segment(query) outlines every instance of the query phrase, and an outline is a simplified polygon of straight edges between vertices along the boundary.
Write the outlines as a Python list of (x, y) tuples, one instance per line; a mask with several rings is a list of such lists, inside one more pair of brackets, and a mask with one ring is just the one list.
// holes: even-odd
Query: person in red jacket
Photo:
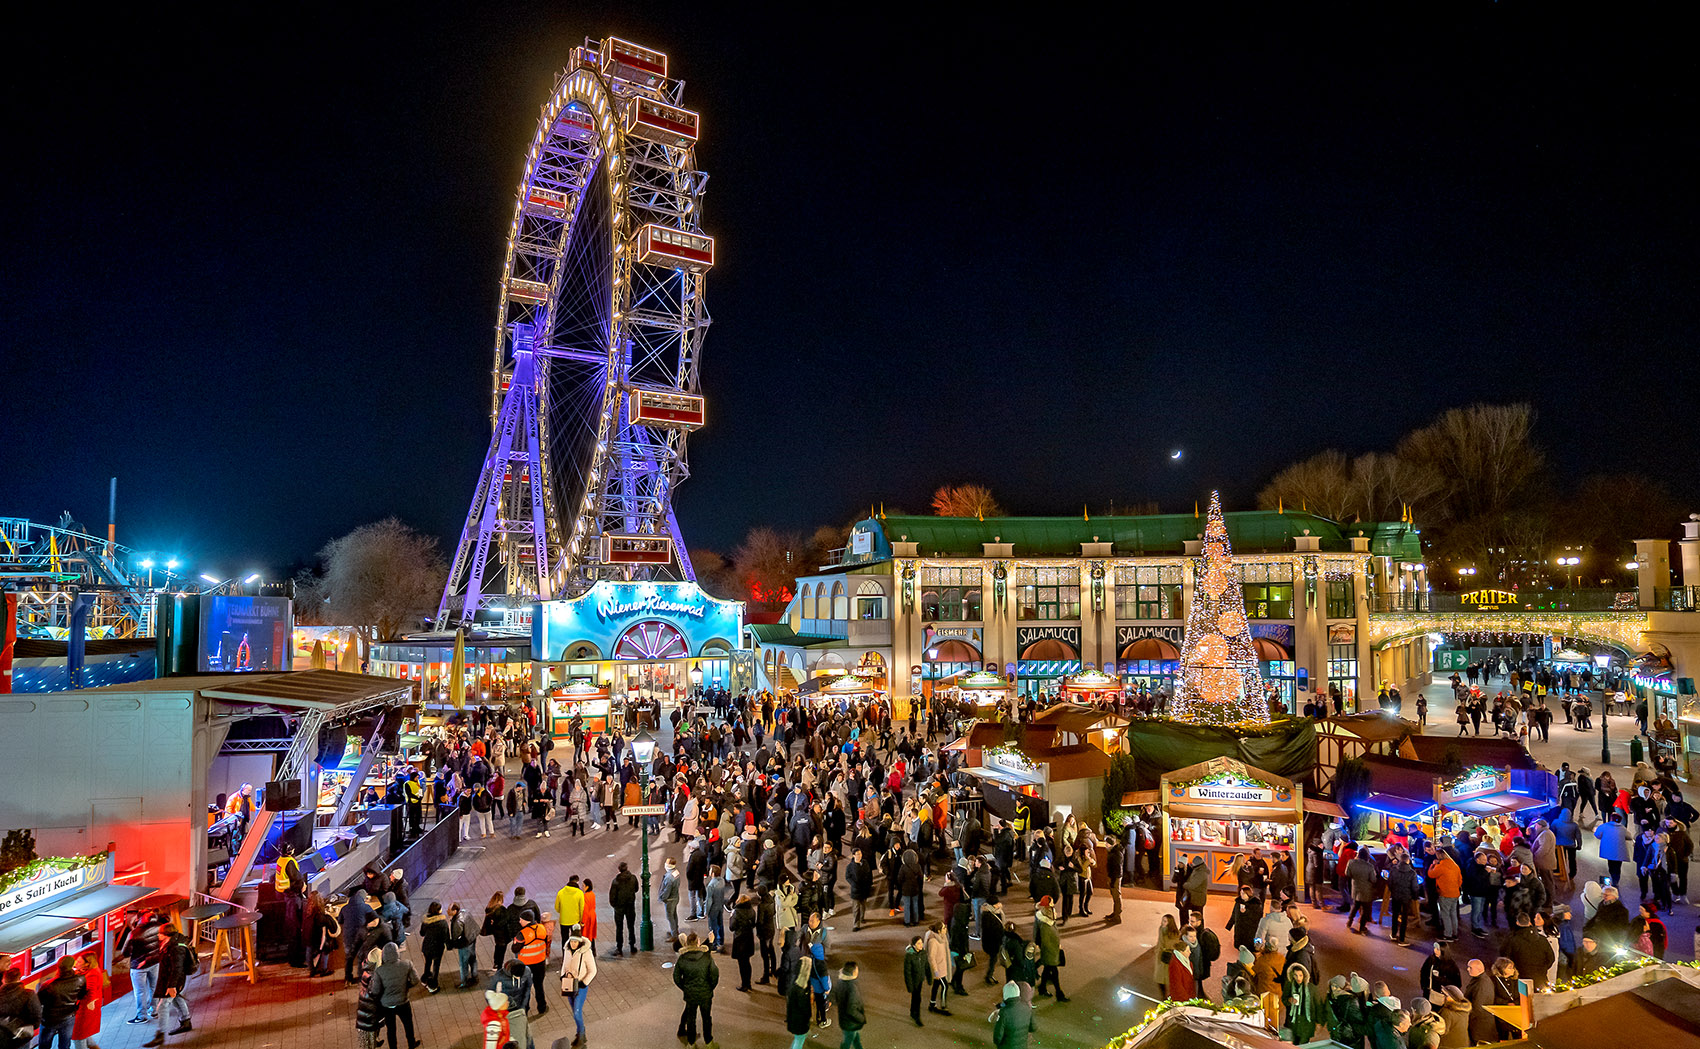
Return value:
[(480, 1034), (479, 1049), (502, 1049), (509, 1044), (508, 997), (500, 991), (490, 990), (486, 992), (486, 1007), (481, 1013), (479, 1030)]

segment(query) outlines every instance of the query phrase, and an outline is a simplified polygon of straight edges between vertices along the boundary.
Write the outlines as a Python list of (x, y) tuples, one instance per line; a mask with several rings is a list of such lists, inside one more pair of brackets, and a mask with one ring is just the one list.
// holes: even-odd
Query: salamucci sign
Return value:
[(1178, 646), (1183, 643), (1183, 627), (1178, 625), (1155, 626), (1147, 625), (1135, 626), (1126, 625), (1117, 627), (1117, 649), (1123, 648), (1139, 640), (1147, 638), (1155, 638), (1166, 641)]
[(1047, 627), (1017, 627), (1017, 648), (1023, 650), (1029, 645), (1040, 640), (1057, 640), (1065, 642), (1078, 651), (1080, 640), (1080, 627), (1049, 626)]

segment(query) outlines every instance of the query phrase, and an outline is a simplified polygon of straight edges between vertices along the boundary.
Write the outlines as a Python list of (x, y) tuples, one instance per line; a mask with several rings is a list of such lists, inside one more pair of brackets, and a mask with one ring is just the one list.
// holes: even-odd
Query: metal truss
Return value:
[(73, 527), (68, 515), (56, 526), (39, 524), (23, 518), (0, 518), (0, 584), (19, 593), (19, 636), (42, 636), (63, 639), (68, 635), (74, 598), (83, 593), (94, 595), (88, 623), (88, 636), (96, 638), (125, 638), (152, 635), (156, 590), (149, 585), (148, 574), (133, 563), (134, 551)]
[[(672, 508), (673, 491), (689, 474), (686, 446), (691, 425), (634, 421), (629, 402), (635, 390), (698, 394), (701, 344), (710, 320), (703, 298), (706, 265), (675, 265), (665, 259), (642, 258), (634, 242), (647, 225), (698, 234), (707, 175), (695, 168), (694, 141), (661, 142), (629, 131), (628, 122), (636, 98), (680, 108), (684, 83), (656, 76), (641, 83), (613, 75), (599, 42), (588, 41), (557, 79), (528, 152), (509, 236), (496, 324), (491, 409), (493, 435), (439, 609), (438, 623), (470, 622), (480, 608), (581, 593), (598, 579), (695, 579)], [(668, 563), (639, 565), (604, 562), (604, 536), (670, 539)]]

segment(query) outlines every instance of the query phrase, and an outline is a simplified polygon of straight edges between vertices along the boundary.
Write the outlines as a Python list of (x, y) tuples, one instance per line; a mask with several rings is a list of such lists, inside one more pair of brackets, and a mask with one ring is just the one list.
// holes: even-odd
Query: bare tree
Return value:
[(827, 563), (832, 553), (846, 546), (853, 526), (849, 524), (840, 526), (828, 525), (818, 526), (803, 545), (802, 564), (799, 570), (802, 574), (806, 574)]
[(1426, 466), (1409, 461), (1396, 454), (1371, 452), (1357, 457), (1351, 464), (1350, 488), (1352, 512), (1366, 520), (1392, 521), (1400, 519), (1403, 508), (1412, 507), (1413, 516), (1421, 512), (1444, 487), (1442, 479)]
[(1398, 456), (1416, 466), (1425, 467), (1442, 481), (1430, 513), (1436, 523), (1459, 522), (1516, 509), (1519, 501), (1528, 499), (1545, 467), (1545, 456), (1533, 441), (1534, 409), (1528, 404), (1493, 405), (1480, 403), (1444, 412), (1434, 423), (1408, 434), (1398, 445)]
[(751, 602), (755, 612), (772, 612), (783, 608), (795, 591), (795, 578), (799, 568), (797, 561), (802, 545), (797, 536), (782, 533), (770, 527), (762, 526), (750, 530), (731, 556), (736, 579), (745, 599)]
[(361, 527), (326, 544), (319, 556), (325, 568), (322, 583), (324, 598), (322, 617), (355, 627), (367, 644), (390, 640), (413, 628), (433, 609), (441, 594), (448, 571), (435, 538), (425, 537), (393, 517)]
[(1289, 509), (1304, 509), (1335, 520), (1350, 520), (1356, 510), (1350, 465), (1346, 456), (1341, 451), (1330, 449), (1287, 467), (1275, 475), (1259, 494), (1257, 503), (1261, 509), (1272, 510), (1282, 507)]
[(295, 622), (299, 625), (326, 625), (323, 616), (326, 598), (325, 579), (306, 568), (296, 573), (292, 609)]
[(736, 577), (731, 560), (719, 552), (704, 548), (689, 550), (690, 561), (695, 570), (697, 583), (706, 593), (723, 600), (741, 600), (744, 596), (739, 590)]
[(1001, 517), (1004, 511), (994, 499), (990, 490), (984, 486), (972, 484), (942, 486), (934, 492), (931, 503), (934, 513), (939, 516), (956, 517)]

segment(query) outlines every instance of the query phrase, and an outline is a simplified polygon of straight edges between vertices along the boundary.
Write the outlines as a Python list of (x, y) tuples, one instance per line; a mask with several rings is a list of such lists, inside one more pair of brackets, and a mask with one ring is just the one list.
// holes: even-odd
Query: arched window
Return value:
[(848, 598), (844, 584), (840, 581), (833, 584), (831, 614), (833, 619), (845, 620), (849, 619), (849, 607)]
[(865, 579), (857, 587), (855, 618), (867, 620), (886, 619), (884, 589), (876, 580)]
[(813, 591), (810, 585), (806, 584), (800, 589), (799, 606), (802, 618), (807, 619), (815, 618), (815, 611)]

